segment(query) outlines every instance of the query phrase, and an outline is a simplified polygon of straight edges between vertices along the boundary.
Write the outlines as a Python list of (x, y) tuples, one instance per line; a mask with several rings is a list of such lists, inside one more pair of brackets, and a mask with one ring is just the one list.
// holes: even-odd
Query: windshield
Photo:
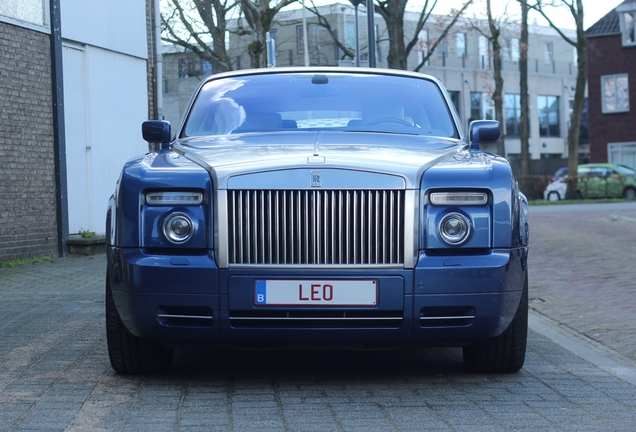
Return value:
[(636, 175), (636, 171), (626, 166), (622, 165), (616, 165), (615, 168), (620, 174), (625, 175)]
[(203, 86), (186, 121), (182, 136), (222, 135), (253, 132), (302, 130), (319, 131), (338, 130), (412, 134), (458, 138), (458, 134), (442, 91), (436, 83), (426, 79), (370, 74), (319, 73), (282, 73), (243, 76), (213, 80)]

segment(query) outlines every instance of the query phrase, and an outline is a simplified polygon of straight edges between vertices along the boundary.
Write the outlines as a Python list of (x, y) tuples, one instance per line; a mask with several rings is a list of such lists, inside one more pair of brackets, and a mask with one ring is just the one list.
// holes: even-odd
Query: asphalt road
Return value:
[(535, 430), (575, 431), (582, 430), (633, 430), (636, 423), (636, 368), (633, 358), (634, 318), (629, 314), (634, 304), (636, 207), (611, 206), (607, 209), (593, 205), (580, 211), (564, 207), (556, 211), (531, 207), (530, 296), (532, 300), (531, 326), (526, 364), (519, 373), (510, 375), (472, 375), (463, 370), (460, 349), (436, 349), (389, 352), (264, 352), (179, 350), (171, 373), (154, 377), (125, 377), (116, 375), (109, 365), (105, 343), (103, 295), (105, 256), (73, 257), (18, 268), (0, 269), (0, 431), (67, 430), (75, 431), (162, 430), (280, 431)]

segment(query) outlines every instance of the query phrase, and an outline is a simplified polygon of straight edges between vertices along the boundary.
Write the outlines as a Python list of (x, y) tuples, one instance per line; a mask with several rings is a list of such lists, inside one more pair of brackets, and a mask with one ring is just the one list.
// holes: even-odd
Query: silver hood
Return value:
[[(215, 137), (197, 137), (179, 141), (174, 145), (173, 149), (208, 170), (218, 189), (234, 188), (231, 179), (249, 176), (251, 182), (259, 178), (263, 180), (273, 179), (278, 171), (347, 170), (362, 173), (377, 173), (387, 180), (391, 177), (400, 178), (399, 182), (405, 189), (417, 189), (424, 171), (439, 162), (453, 156), (465, 148), (466, 143), (461, 140), (411, 135), (357, 132), (306, 132), (292, 131), (227, 135)], [(368, 181), (372, 179), (361, 177)]]

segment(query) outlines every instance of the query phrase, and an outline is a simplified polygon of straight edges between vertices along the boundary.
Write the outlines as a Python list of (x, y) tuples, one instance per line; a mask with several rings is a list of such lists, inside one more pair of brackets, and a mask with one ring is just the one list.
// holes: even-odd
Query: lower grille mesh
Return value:
[(403, 322), (403, 316), (402, 311), (379, 311), (375, 310), (369, 311), (361, 310), (357, 311), (351, 310), (346, 311), (332, 310), (313, 311), (303, 310), (294, 310), (282, 311), (230, 311), (230, 322), (233, 327), (238, 328), (242, 327), (247, 328), (399, 328)]
[(273, 190), (228, 190), (229, 264), (275, 264), (296, 265), (333, 264), (340, 265), (363, 264), (403, 264), (404, 214), (404, 190), (301, 190), (289, 191)]

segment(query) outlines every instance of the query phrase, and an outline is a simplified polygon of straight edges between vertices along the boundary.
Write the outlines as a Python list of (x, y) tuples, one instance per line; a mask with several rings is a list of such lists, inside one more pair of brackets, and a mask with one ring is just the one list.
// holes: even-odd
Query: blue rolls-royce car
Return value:
[(106, 338), (113, 368), (120, 374), (154, 374), (170, 369), (174, 349), (191, 344), (258, 349), (373, 349), (438, 346), (462, 347), (465, 367), (479, 373), (514, 373), (523, 366), (526, 348), (528, 303), (527, 261), (528, 247), (528, 206), (505, 158), (479, 150), (480, 143), (497, 141), (500, 134), (499, 122), (472, 121), (467, 134), (443, 85), (433, 77), (409, 72), (354, 68), (292, 68), (243, 71), (213, 75), (200, 83), (176, 131), (165, 121), (147, 121), (141, 126), (144, 140), (160, 144), (160, 149), (129, 161), (124, 167), (107, 210)]

